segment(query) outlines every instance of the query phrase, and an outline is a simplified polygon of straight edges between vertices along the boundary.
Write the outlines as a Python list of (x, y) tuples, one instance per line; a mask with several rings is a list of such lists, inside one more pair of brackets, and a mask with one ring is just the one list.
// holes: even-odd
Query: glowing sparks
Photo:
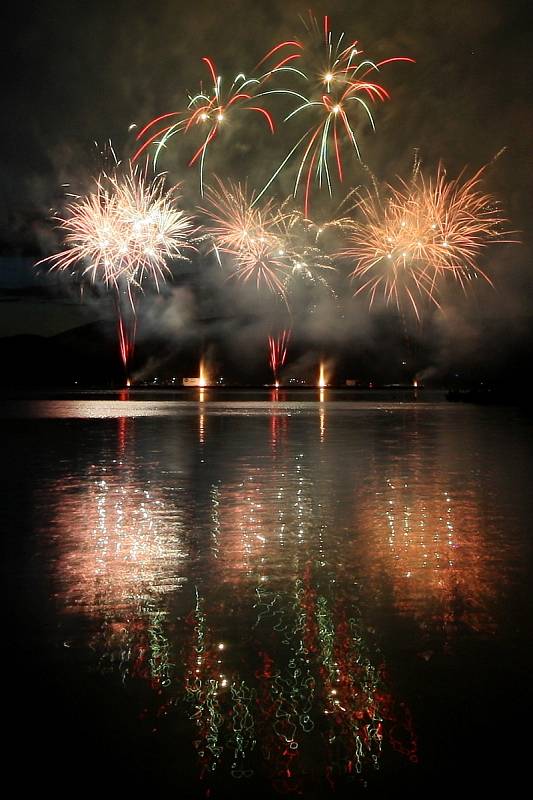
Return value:
[(288, 201), (284, 201), (281, 207), (283, 211), (279, 218), (279, 227), (284, 249), (283, 256), (287, 269), (286, 285), (287, 293), (297, 283), (311, 284), (326, 289), (330, 294), (335, 294), (325, 277), (336, 271), (333, 260), (322, 245), (321, 236), (327, 229), (342, 231), (346, 223), (346, 219), (340, 218), (330, 220), (319, 225), (295, 209), (289, 210)]
[(419, 300), (425, 298), (438, 306), (441, 284), (448, 278), (456, 279), (464, 289), (471, 278), (480, 276), (491, 284), (490, 277), (480, 268), (478, 260), (484, 246), (490, 242), (503, 241), (505, 220), (495, 199), (482, 191), (480, 184), (483, 168), (464, 181), (463, 174), (449, 181), (441, 164), (434, 178), (424, 178), (417, 165), (409, 181), (400, 180), (396, 186), (388, 184), (385, 188), (389, 198), (383, 203), (378, 194), (364, 193), (357, 204), (361, 221), (354, 221), (348, 237), (348, 247), (337, 255), (356, 263), (351, 275), (361, 283), (355, 294), (367, 292), (371, 307), (378, 293), (382, 294), (386, 302), (394, 302), (398, 308), (411, 307), (419, 319)]
[(101, 282), (109, 286), (115, 286), (123, 279), (126, 284), (140, 286), (147, 280), (151, 280), (158, 289), (171, 273), (167, 263), (170, 259), (184, 259), (186, 251), (195, 249), (191, 239), (194, 229), (191, 217), (176, 207), (175, 189), (165, 191), (163, 175), (149, 182), (141, 171), (133, 169), (124, 175), (108, 175), (104, 172), (96, 179), (96, 190), (68, 204), (63, 216), (56, 217), (67, 249), (48, 258), (51, 270), (81, 270), (82, 277), (88, 277), (91, 282)]
[(269, 201), (259, 206), (253, 205), (253, 196), (249, 196), (246, 186), (229, 182), (225, 185), (219, 180), (217, 188), (210, 188), (205, 191), (209, 206), (205, 210), (210, 218), (205, 230), (212, 240), (214, 249), (218, 252), (226, 253), (231, 257), (232, 269), (230, 276), (245, 282), (252, 280), (259, 289), (263, 284), (271, 291), (284, 297), (287, 268), (284, 258), (284, 249), (279, 230), (280, 212), (276, 211), (273, 201)]
[(206, 366), (204, 359), (201, 359), (200, 363), (199, 372), (199, 379), (198, 386), (202, 389), (208, 386), (209, 378)]
[[(138, 131), (132, 164), (150, 152), (154, 163), (176, 134), (185, 145), (195, 140), (189, 152), (189, 167), (199, 167), (204, 227), (202, 238), (230, 278), (270, 292), (290, 309), (293, 293), (310, 297), (309, 284), (336, 294), (328, 283), (338, 259), (350, 262), (350, 277), (357, 282), (356, 294), (367, 293), (371, 307), (378, 296), (402, 310), (406, 307), (419, 317), (422, 299), (439, 306), (440, 292), (449, 277), (465, 289), (472, 277), (492, 281), (479, 265), (479, 255), (489, 242), (502, 240), (503, 218), (494, 199), (480, 189), (482, 169), (466, 180), (463, 174), (450, 181), (441, 165), (433, 177), (424, 177), (417, 163), (410, 179), (385, 185), (385, 191), (351, 190), (357, 196), (356, 215), (317, 225), (308, 215), (313, 186), (333, 194), (334, 182), (345, 180), (344, 150), (360, 158), (359, 140), (364, 127), (374, 130), (373, 107), (390, 98), (387, 89), (377, 81), (382, 68), (393, 62), (414, 62), (410, 57), (395, 57), (375, 62), (365, 56), (358, 41), (333, 35), (327, 15), (322, 24), (310, 13), (302, 41), (287, 40), (273, 46), (259, 62), (252, 78), (240, 72), (232, 82), (224, 80), (211, 58), (201, 59), (210, 78), (197, 94), (186, 99), (180, 109), (158, 115)], [(186, 258), (195, 248), (193, 219), (180, 207), (174, 190), (166, 191), (162, 175), (149, 181), (145, 170), (129, 166), (129, 171), (121, 171), (101, 172), (92, 192), (71, 201), (58, 221), (65, 249), (45, 260), (51, 269), (77, 274), (79, 278), (112, 291), (115, 304), (119, 350), (126, 372), (133, 355), (136, 327), (136, 295), (149, 283), (158, 291), (171, 274), (170, 261)], [(204, 187), (204, 169), (210, 148), (235, 140), (235, 112), (252, 111), (245, 119), (259, 118), (273, 135), (274, 121), (264, 104), (279, 98), (286, 102), (285, 131), (302, 124), (291, 140), (292, 147), (259, 195), (237, 182), (215, 179)], [(265, 199), (265, 193), (288, 164), (294, 162), (294, 187), (290, 199)], [(269, 357), (276, 387), (279, 383), (278, 371), (285, 361), (289, 330), (276, 339), (269, 336)], [(347, 235), (344, 243), (334, 256), (327, 252), (321, 234), (330, 227)], [(203, 364), (196, 384), (202, 389), (209, 384)], [(318, 386), (328, 385), (322, 364)], [(295, 88), (275, 83), (278, 79), (295, 81)], [(296, 208), (295, 198), (303, 196), (303, 209)]]

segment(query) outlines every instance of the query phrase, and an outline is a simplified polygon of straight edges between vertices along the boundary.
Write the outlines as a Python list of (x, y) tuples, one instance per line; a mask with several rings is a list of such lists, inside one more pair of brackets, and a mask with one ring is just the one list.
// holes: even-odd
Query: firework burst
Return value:
[(123, 176), (103, 173), (95, 180), (95, 191), (69, 202), (62, 216), (56, 216), (66, 249), (43, 260), (50, 263), (50, 269), (66, 271), (79, 270), (83, 278), (115, 287), (121, 280), (130, 285), (140, 286), (149, 279), (159, 288), (169, 275), (168, 259), (186, 259), (185, 252), (194, 249), (192, 238), (194, 231), (192, 218), (174, 205), (177, 199), (175, 189), (165, 191), (163, 175), (149, 182), (143, 172), (133, 169)]
[(147, 280), (153, 282), (159, 291), (160, 285), (172, 274), (167, 261), (187, 259), (187, 253), (196, 250), (192, 240), (196, 230), (191, 216), (175, 205), (179, 200), (178, 187), (169, 190), (165, 190), (165, 178), (162, 174), (149, 182), (140, 171), (132, 170), (123, 178), (114, 177), (110, 179), (111, 189), (115, 199), (117, 219), (126, 236), (122, 244), (123, 268), (129, 283), (141, 286)]
[(299, 210), (291, 208), (288, 199), (279, 205), (272, 200), (257, 204), (246, 186), (218, 180), (217, 185), (206, 189), (207, 207), (201, 210), (209, 217), (205, 229), (220, 262), (220, 252), (229, 255), (232, 266), (230, 276), (244, 282), (253, 281), (259, 289), (263, 287), (280, 296), (288, 306), (287, 295), (297, 282), (301, 282), (324, 287), (331, 291), (324, 275), (335, 270), (332, 259), (321, 245), (321, 237), (329, 229), (345, 227), (347, 219), (339, 218), (319, 225), (305, 217)]
[[(164, 190), (164, 175), (149, 181), (144, 172), (131, 168), (128, 173), (109, 175), (103, 172), (95, 181), (95, 190), (87, 195), (76, 198), (68, 204), (63, 215), (56, 217), (66, 248), (42, 261), (49, 263), (49, 269), (78, 273), (82, 278), (114, 290), (120, 353), (126, 369), (133, 352), (135, 333), (135, 312), (134, 291), (150, 280), (158, 290), (171, 273), (167, 260), (186, 258), (186, 252), (195, 248), (192, 239), (194, 230), (192, 218), (175, 206), (176, 198), (175, 190)], [(124, 307), (123, 296), (127, 297), (128, 311)]]
[(278, 224), (282, 249), (282, 257), (286, 266), (285, 288), (287, 292), (294, 284), (302, 282), (325, 288), (331, 292), (332, 290), (325, 277), (328, 273), (336, 270), (333, 260), (322, 246), (321, 239), (322, 235), (330, 228), (342, 227), (345, 220), (337, 219), (320, 225), (305, 217), (299, 210), (295, 209), (288, 211), (288, 200), (283, 205)]
[(265, 286), (272, 292), (286, 299), (286, 285), (288, 270), (281, 227), (285, 215), (277, 208), (272, 200), (259, 205), (254, 205), (253, 196), (248, 191), (246, 186), (218, 181), (216, 187), (210, 187), (206, 190), (207, 208), (203, 209), (209, 218), (206, 228), (206, 233), (213, 243), (213, 247), (217, 254), (221, 252), (229, 255), (232, 263), (230, 277), (239, 279), (243, 282), (254, 281), (258, 289)]
[[(277, 93), (295, 95), (298, 99), (298, 106), (285, 117), (285, 122), (297, 118), (307, 118), (309, 127), (290, 151), (257, 198), (262, 195), (289, 161), (298, 154), (299, 162), (294, 188), (295, 198), (301, 184), (304, 184), (304, 215), (308, 216), (311, 187), (315, 182), (319, 188), (326, 186), (332, 195), (332, 177), (330, 164), (332, 163), (341, 183), (344, 176), (342, 150), (346, 143), (360, 160), (360, 151), (356, 133), (361, 113), (375, 131), (375, 125), (371, 109), (372, 104), (389, 99), (389, 92), (381, 85), (371, 79), (387, 63), (402, 61), (413, 62), (412, 58), (396, 57), (375, 62), (363, 57), (363, 52), (357, 41), (346, 42), (343, 32), (338, 38), (333, 35), (326, 15), (322, 30), (311, 13), (306, 27), (308, 44), (304, 46), (298, 42), (285, 42), (278, 46), (288, 52), (288, 48), (295, 50), (285, 58), (292, 62), (291, 71), (303, 77), (306, 82), (306, 94), (284, 90), (271, 90), (263, 92), (259, 96)], [(277, 72), (285, 68), (277, 66)]]
[(368, 293), (371, 307), (378, 293), (382, 294), (387, 304), (393, 302), (400, 310), (407, 303), (420, 319), (419, 301), (425, 298), (438, 306), (440, 286), (448, 278), (456, 279), (464, 290), (472, 277), (481, 277), (492, 284), (490, 277), (479, 266), (479, 257), (484, 247), (491, 242), (511, 241), (504, 238), (505, 219), (496, 200), (481, 189), (482, 168), (465, 180), (464, 171), (456, 178), (449, 180), (441, 163), (434, 177), (425, 178), (417, 164), (409, 181), (399, 180), (397, 185), (386, 184), (387, 199), (382, 201), (378, 192), (367, 192), (361, 195), (357, 207), (361, 219), (353, 221), (348, 237), (348, 246), (337, 255), (356, 264), (350, 276), (361, 283), (355, 294)]
[[(263, 117), (270, 131), (274, 134), (274, 122), (270, 113), (260, 105), (254, 104), (253, 93), (267, 76), (259, 78), (247, 78), (243, 73), (239, 73), (225, 92), (223, 88), (223, 80), (211, 58), (203, 57), (203, 61), (208, 69), (212, 84), (211, 90), (190, 96), (186, 110), (166, 113), (153, 119), (144, 126), (137, 136), (138, 147), (133, 156), (134, 163), (153, 143), (155, 147), (153, 162), (156, 169), (157, 160), (162, 148), (166, 147), (169, 140), (178, 133), (188, 134), (192, 131), (201, 131), (201, 143), (187, 163), (191, 167), (198, 163), (200, 168), (200, 192), (204, 195), (204, 165), (209, 147), (236, 111), (251, 111)], [(278, 63), (268, 74), (280, 68)]]

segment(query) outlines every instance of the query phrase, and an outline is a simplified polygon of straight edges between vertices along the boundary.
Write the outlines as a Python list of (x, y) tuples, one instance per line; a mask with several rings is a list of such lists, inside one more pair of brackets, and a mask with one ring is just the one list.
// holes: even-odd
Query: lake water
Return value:
[(235, 393), (193, 390), (179, 394), (126, 393), (44, 398), (14, 397), (0, 401), (3, 480), (1, 519), (6, 616), (4, 706), (12, 713), (3, 719), (19, 788), (50, 789), (59, 794), (171, 791), (184, 798), (388, 796), (513, 787), (528, 772), (532, 687), (532, 614), (533, 424), (522, 411), (455, 404), (424, 394), (352, 395), (332, 392)]

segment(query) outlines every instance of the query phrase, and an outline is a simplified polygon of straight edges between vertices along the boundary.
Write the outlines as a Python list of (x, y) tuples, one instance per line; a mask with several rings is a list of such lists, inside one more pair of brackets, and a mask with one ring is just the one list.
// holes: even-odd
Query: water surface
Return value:
[(515, 410), (456, 405), (423, 395), (353, 397), (337, 393), (216, 393), (208, 391), (175, 395), (131, 394), (9, 399), (0, 404), (5, 495), (2, 511), (4, 575), (9, 604), (6, 693), (13, 712), (12, 743), (29, 785), (107, 791), (173, 790), (186, 797), (277, 796), (387, 796), (397, 791), (426, 794), (449, 788), (511, 787), (524, 772), (531, 697), (531, 477), (533, 458), (531, 420)]

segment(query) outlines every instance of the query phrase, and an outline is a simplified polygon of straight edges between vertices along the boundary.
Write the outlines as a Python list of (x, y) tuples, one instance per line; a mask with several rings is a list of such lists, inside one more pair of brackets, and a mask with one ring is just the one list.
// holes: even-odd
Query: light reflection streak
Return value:
[[(417, 758), (417, 747), (408, 710), (394, 699), (387, 688), (379, 654), (374, 652), (358, 609), (331, 581), (326, 570), (305, 564), (302, 576), (281, 590), (257, 585), (252, 642), (260, 637), (260, 653), (254, 653), (245, 648), (230, 663), (225, 660), (226, 649), (237, 650), (237, 642), (218, 643), (217, 629), (225, 626), (223, 613), (197, 593), (195, 608), (188, 618), (190, 630), (186, 647), (184, 689), (195, 731), (193, 738), (201, 780), (227, 768), (237, 778), (253, 775), (252, 753), (258, 744), (266, 757), (261, 765), (277, 789), (300, 791), (307, 776), (324, 771), (332, 785), (346, 777), (379, 769), (383, 745), (394, 748), (414, 762)], [(249, 669), (250, 660), (258, 665), (252, 674)]]
[(288, 424), (289, 420), (287, 416), (274, 413), (270, 415), (270, 439), (273, 453), (275, 453), (278, 446), (286, 443), (288, 435)]
[(321, 391), (321, 404), (319, 410), (320, 432), (320, 442), (323, 443), (325, 436), (325, 409), (323, 404), (324, 400)]

